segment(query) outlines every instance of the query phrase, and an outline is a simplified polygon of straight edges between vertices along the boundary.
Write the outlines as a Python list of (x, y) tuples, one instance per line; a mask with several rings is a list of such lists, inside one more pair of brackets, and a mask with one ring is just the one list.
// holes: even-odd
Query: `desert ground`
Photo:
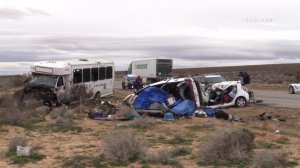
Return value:
[[(110, 101), (111, 105), (98, 105), (88, 100), (80, 103), (52, 108), (43, 106), (39, 101), (28, 99), (22, 108), (15, 106), (14, 101), (15, 97), (11, 96), (15, 90), (19, 89), (23, 81), (12, 77), (1, 77), (0, 84), (1, 89), (0, 106), (0, 167), (23, 167), (27, 168), (50, 167), (141, 167), (145, 168), (154, 167), (274, 167), (299, 167), (300, 161), (300, 109), (277, 107), (272, 107), (262, 103), (252, 103), (243, 108), (230, 107), (221, 109), (225, 112), (242, 118), (244, 122), (210, 118), (199, 118), (195, 117), (185, 118), (179, 118), (172, 121), (164, 121), (161, 116), (150, 116), (144, 115), (138, 119), (122, 121), (118, 120), (93, 120), (88, 117), (88, 113), (98, 108), (107, 113), (113, 111), (117, 114), (122, 115), (133, 114), (132, 109), (122, 105), (122, 99), (127, 95), (134, 92), (130, 90), (114, 89), (114, 95), (101, 99)], [(221, 68), (206, 68), (177, 70), (173, 71), (174, 75), (182, 76), (206, 73), (218, 73), (223, 75), (228, 79), (236, 79), (239, 71), (245, 69), (249, 71), (254, 82), (251, 87), (278, 90), (285, 90), (287, 84), (297, 80), (299, 72), (299, 64), (292, 65), (277, 65)], [(33, 147), (34, 151), (31, 156), (17, 156), (15, 150), (16, 145), (20, 145)], [(260, 120), (259, 115), (266, 112), (272, 115), (272, 119)], [(117, 76), (119, 80), (122, 73), (118, 72)]]

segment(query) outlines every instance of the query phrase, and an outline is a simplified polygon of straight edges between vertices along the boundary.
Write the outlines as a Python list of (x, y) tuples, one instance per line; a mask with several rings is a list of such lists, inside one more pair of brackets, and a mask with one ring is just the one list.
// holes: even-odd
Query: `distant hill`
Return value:
[[(238, 72), (243, 71), (247, 71), (250, 73), (252, 82), (257, 83), (273, 83), (277, 84), (287, 82), (285, 83), (296, 82), (300, 82), (300, 63), (296, 63), (294, 64), (279, 64), (257, 65), (235, 66), (216, 67), (192, 68), (177, 69), (173, 69), (172, 73), (174, 77), (187, 76), (192, 76), (204, 74), (220, 74), (224, 76), (228, 80), (235, 80), (240, 79), (238, 76)], [(121, 77), (124, 75), (124, 71), (116, 71), (116, 77)]]

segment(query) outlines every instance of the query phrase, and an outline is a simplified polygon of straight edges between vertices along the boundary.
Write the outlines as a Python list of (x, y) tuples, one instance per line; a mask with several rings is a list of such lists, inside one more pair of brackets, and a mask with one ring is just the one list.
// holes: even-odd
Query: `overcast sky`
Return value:
[(299, 2), (295, 0), (275, 0), (263, 2), (258, 0), (146, 0), (0, 0), (0, 75), (9, 74), (17, 74), (29, 71), (29, 66), (32, 62), (44, 60), (59, 60), (79, 58), (107, 58), (115, 61), (116, 70), (126, 70), (131, 60), (158, 58), (169, 58), (174, 59), (174, 68), (242, 65), (257, 64), (286, 63), (300, 63), (300, 18)]

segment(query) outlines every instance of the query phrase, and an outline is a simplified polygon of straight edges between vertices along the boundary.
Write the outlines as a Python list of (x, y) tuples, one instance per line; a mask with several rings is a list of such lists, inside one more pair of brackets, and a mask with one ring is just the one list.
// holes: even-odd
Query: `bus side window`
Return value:
[(106, 79), (111, 79), (112, 77), (112, 67), (110, 66), (108, 67), (106, 67)]
[(63, 86), (64, 84), (62, 76), (59, 76), (57, 84), (57, 87)]
[(91, 76), (91, 69), (90, 68), (86, 68), (84, 69), (83, 70), (83, 82), (90, 82), (91, 78), (90, 80)]
[(73, 82), (74, 84), (81, 83), (82, 83), (82, 69), (74, 69), (73, 74)]
[(105, 67), (100, 67), (99, 70), (99, 80), (104, 80), (105, 78)]
[(93, 68), (91, 69), (92, 73), (92, 81), (98, 81), (99, 72), (97, 71), (99, 71), (98, 68)]

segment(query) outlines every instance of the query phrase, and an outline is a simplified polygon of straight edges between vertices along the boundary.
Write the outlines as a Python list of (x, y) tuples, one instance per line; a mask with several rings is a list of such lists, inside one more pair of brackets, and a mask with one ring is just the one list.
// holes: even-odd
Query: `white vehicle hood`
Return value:
[(212, 85), (212, 89), (214, 90), (218, 89), (222, 90), (226, 90), (227, 88), (231, 86), (235, 86), (239, 83), (241, 82), (239, 81), (223, 81), (225, 82), (216, 83)]

